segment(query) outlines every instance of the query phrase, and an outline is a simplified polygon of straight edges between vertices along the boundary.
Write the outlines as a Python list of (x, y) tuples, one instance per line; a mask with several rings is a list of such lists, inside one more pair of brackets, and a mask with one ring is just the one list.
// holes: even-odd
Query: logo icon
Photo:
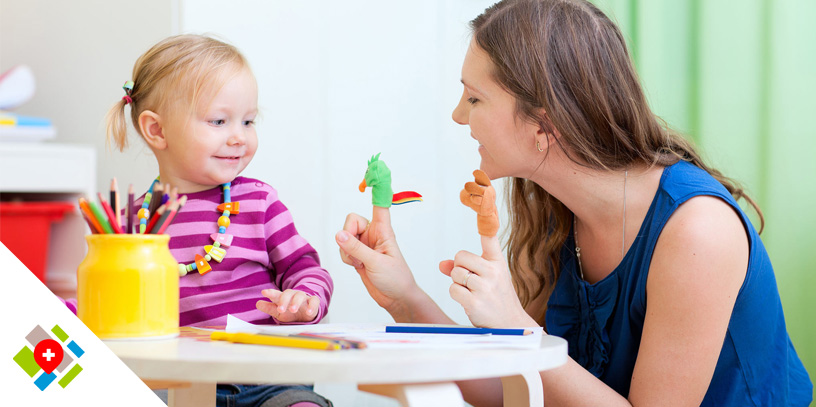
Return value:
[(34, 350), (26, 344), (12, 359), (32, 378), (42, 371), (40, 375), (34, 380), (34, 384), (43, 392), (52, 382), (58, 378), (57, 373), (61, 373), (62, 377), (57, 383), (64, 389), (84, 369), (77, 363), (73, 363), (75, 358), (80, 358), (84, 353), (83, 349), (73, 340), (68, 341), (70, 337), (56, 324), (51, 331), (59, 341), (55, 339), (41, 327), (37, 325), (25, 338)]

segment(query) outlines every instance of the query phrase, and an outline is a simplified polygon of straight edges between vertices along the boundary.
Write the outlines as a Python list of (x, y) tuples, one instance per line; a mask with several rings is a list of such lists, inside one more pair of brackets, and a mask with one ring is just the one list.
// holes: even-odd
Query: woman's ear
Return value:
[(544, 146), (548, 147), (555, 142), (560, 136), (560, 134), (553, 124), (548, 115), (543, 109), (540, 109), (538, 117), (539, 117), (538, 128), (535, 137), (539, 151), (543, 151)]
[(138, 122), (140, 131), (143, 138), (150, 147), (155, 150), (162, 150), (167, 148), (167, 143), (164, 135), (161, 116), (154, 112), (149, 110), (145, 110), (139, 115)]

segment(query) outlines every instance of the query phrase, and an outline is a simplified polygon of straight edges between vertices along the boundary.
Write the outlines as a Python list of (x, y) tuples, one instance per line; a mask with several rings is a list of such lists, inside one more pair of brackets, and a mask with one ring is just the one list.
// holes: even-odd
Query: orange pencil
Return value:
[(108, 202), (105, 201), (101, 193), (98, 193), (99, 200), (104, 212), (108, 219), (113, 230), (113, 233), (120, 234), (124, 233), (120, 225), (116, 220), (116, 216), (113, 212), (113, 210)]
[(79, 203), (80, 209), (88, 222), (92, 232), (97, 234), (104, 233), (104, 230), (94, 215), (86, 199), (81, 197), (80, 196)]

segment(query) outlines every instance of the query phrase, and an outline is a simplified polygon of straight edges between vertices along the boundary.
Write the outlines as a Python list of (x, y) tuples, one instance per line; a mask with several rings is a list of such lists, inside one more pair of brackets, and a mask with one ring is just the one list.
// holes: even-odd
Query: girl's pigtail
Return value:
[(106, 116), (106, 147), (110, 149), (112, 141), (121, 153), (128, 145), (127, 136), (127, 126), (125, 112), (124, 113), (125, 105), (134, 103), (131, 97), (133, 82), (127, 81), (123, 87), (125, 91), (126, 95), (112, 107)]

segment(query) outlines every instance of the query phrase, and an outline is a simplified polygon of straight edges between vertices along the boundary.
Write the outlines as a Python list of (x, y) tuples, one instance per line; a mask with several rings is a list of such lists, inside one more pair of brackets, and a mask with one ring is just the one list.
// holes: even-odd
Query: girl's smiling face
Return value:
[(521, 177), (528, 177), (540, 163), (542, 157), (536, 148), (536, 137), (539, 132), (539, 126), (523, 119), (516, 113), (516, 99), (493, 79), (492, 73), (494, 66), (489, 57), (474, 41), (470, 43), (462, 68), (462, 81), (464, 88), (462, 96), (452, 115), (454, 121), (463, 125), (469, 125), (472, 137), (479, 142), (478, 150), (481, 156), (480, 168), (492, 179), (510, 176)]
[(229, 77), (221, 88), (205, 88), (195, 107), (194, 111), (186, 112), (182, 109), (170, 115), (165, 126), (167, 145), (166, 153), (160, 161), (162, 180), (179, 187), (180, 191), (191, 192), (208, 189), (233, 180), (246, 168), (257, 150), (258, 142), (255, 126), (258, 94), (256, 81), (249, 69), (244, 68)]

